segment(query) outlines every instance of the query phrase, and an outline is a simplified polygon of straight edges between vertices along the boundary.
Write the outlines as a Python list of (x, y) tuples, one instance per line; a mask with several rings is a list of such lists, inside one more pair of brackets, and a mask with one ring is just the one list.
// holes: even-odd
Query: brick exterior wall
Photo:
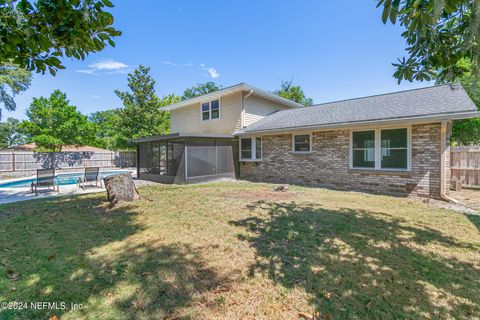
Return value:
[(292, 135), (288, 134), (263, 136), (263, 162), (241, 162), (240, 169), (240, 177), (247, 180), (276, 183), (285, 183), (324, 187), (345, 190), (354, 190), (400, 196), (426, 197), (440, 199), (441, 146), (441, 123), (412, 125), (411, 135), (412, 147), (411, 172), (396, 172), (357, 170), (349, 170), (349, 130), (337, 130), (316, 132), (312, 133), (312, 153), (304, 154), (292, 153)]

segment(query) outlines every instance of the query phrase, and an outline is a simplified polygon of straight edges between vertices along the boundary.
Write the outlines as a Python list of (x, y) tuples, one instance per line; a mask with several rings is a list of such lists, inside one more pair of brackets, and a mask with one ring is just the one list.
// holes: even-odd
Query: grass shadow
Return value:
[(241, 239), (249, 242), (256, 252), (256, 262), (251, 266), (250, 274), (262, 273), (288, 289), (301, 288), (311, 296), (310, 303), (322, 314), (336, 318), (471, 318), (480, 315), (480, 270), (475, 265), (437, 254), (424, 248), (448, 248), (455, 251), (480, 250), (478, 246), (461, 243), (434, 230), (405, 224), (402, 219), (375, 212), (347, 209), (327, 210), (316, 204), (279, 203), (258, 201), (249, 205), (249, 210), (261, 210), (265, 214), (230, 222), (248, 230), (248, 236), (242, 235)]
[(54, 315), (74, 319), (85, 317), (92, 318), (161, 318), (176, 315), (182, 307), (189, 305), (195, 296), (222, 283), (215, 270), (208, 268), (200, 252), (185, 244), (175, 243), (165, 244), (161, 242), (137, 238), (144, 228), (135, 216), (142, 213), (135, 203), (106, 211), (102, 197), (89, 195), (33, 201), (0, 206), (0, 210), (10, 213), (0, 218), (0, 301), (43, 301), (81, 304), (88, 307), (82, 310), (0, 310), (0, 319), (32, 319), (47, 318)]
[(472, 224), (480, 231), (480, 214), (468, 214), (467, 217)]

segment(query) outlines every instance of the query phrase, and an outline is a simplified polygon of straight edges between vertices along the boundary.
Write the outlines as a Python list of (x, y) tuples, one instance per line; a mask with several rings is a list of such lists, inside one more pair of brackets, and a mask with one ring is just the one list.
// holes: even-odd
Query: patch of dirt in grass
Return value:
[(296, 192), (289, 191), (283, 192), (279, 192), (271, 190), (233, 190), (229, 191), (221, 192), (218, 196), (223, 198), (238, 199), (253, 200), (278, 201), (291, 200), (298, 196)]
[(459, 201), (466, 206), (474, 210), (479, 211), (480, 211), (480, 189), (464, 189), (461, 191), (450, 191), (450, 196)]

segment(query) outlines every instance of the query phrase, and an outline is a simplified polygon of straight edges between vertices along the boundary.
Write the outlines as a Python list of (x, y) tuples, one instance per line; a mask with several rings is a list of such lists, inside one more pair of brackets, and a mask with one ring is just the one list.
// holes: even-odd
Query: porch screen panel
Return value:
[(182, 165), (182, 159), (184, 155), (184, 149), (185, 145), (184, 141), (168, 141), (167, 164), (167, 175), (171, 176), (184, 177), (184, 169)]
[(161, 142), (159, 145), (159, 174), (162, 175), (166, 175), (167, 173), (167, 142)]
[(151, 173), (152, 171), (152, 148), (151, 143), (140, 143), (139, 146), (139, 165), (140, 173)]
[(217, 174), (234, 173), (235, 171), (235, 165), (233, 155), (233, 142), (230, 140), (222, 140), (218, 139), (216, 143), (217, 147)]
[(159, 174), (160, 170), (159, 165), (160, 167), (160, 144), (157, 142), (153, 143), (151, 143), (151, 169), (150, 173), (155, 174)]
[(216, 174), (216, 148), (214, 139), (190, 139), (187, 144), (187, 177), (195, 177), (212, 175)]

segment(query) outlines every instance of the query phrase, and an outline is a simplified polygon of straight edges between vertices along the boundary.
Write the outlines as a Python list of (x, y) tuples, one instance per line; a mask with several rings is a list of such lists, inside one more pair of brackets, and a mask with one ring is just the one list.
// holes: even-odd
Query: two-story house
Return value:
[(449, 183), (449, 138), (453, 120), (480, 116), (477, 108), (460, 85), (445, 85), (335, 102), (306, 107), (243, 83), (162, 108), (170, 112), (172, 134), (137, 139), (138, 163), (138, 178), (167, 183), (189, 183), (222, 178), (239, 178), (257, 181), (322, 186), (346, 190), (358, 190), (404, 196), (445, 198)]

